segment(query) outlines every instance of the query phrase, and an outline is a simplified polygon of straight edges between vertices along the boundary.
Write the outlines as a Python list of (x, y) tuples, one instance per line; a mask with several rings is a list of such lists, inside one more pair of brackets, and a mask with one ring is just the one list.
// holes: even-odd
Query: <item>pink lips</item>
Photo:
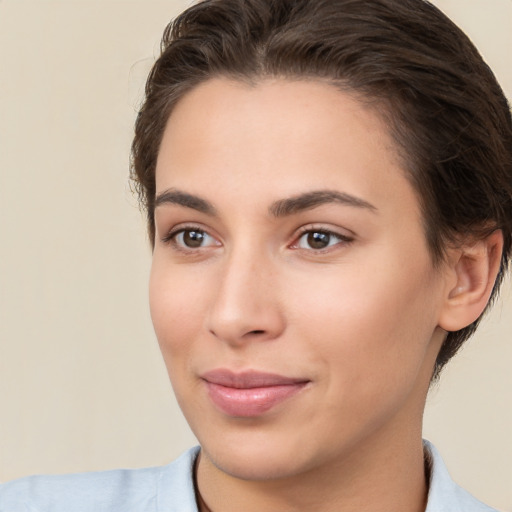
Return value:
[(219, 369), (205, 373), (201, 377), (206, 383), (209, 395), (214, 404), (222, 411), (228, 415), (236, 417), (254, 417), (262, 414), (296, 394), (306, 386), (309, 381), (302, 379), (295, 379), (273, 374), (251, 371), (240, 373), (235, 373), (229, 370)]

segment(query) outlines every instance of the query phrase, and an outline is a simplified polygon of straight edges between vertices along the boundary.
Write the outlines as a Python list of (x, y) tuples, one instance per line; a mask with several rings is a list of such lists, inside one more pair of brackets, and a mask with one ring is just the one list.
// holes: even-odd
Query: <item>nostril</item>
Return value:
[(262, 334), (266, 331), (262, 330), (254, 330), (252, 331), (251, 331), (247, 334)]

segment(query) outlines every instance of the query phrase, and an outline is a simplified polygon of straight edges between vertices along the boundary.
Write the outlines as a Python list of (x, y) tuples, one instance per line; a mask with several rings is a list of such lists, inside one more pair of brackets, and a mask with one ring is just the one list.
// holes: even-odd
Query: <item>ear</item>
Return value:
[(445, 293), (445, 301), (439, 319), (439, 326), (446, 331), (456, 331), (468, 326), (482, 314), (489, 300), (500, 267), (503, 245), (503, 235), (501, 230), (496, 230), (485, 238), (468, 242), (454, 249), (449, 256), (447, 285)]

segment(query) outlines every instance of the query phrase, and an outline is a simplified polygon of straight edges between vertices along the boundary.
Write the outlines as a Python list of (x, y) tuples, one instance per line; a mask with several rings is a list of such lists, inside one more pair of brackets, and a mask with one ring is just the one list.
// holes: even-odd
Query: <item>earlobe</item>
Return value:
[(482, 314), (489, 300), (500, 266), (503, 244), (503, 236), (501, 230), (496, 230), (485, 238), (469, 242), (457, 248), (452, 254), (450, 268), (451, 279), (447, 281), (446, 299), (439, 320), (439, 327), (447, 331), (457, 331), (471, 324)]

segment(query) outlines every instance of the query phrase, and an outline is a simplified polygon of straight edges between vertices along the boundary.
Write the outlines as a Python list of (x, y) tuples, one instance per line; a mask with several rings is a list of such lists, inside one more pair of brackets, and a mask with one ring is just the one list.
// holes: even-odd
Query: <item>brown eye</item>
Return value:
[(310, 248), (315, 249), (322, 249), (328, 247), (331, 239), (331, 235), (327, 233), (323, 232), (309, 232), (307, 235), (307, 244)]
[(320, 250), (341, 244), (349, 244), (353, 239), (349, 237), (333, 232), (325, 230), (310, 230), (303, 233), (298, 240), (296, 247), (300, 249), (313, 250)]
[(195, 230), (184, 230), (181, 235), (183, 244), (184, 245), (190, 248), (197, 248), (202, 246), (205, 239), (206, 235), (203, 231)]
[(188, 229), (182, 229), (173, 233), (167, 237), (167, 241), (172, 243), (174, 245), (183, 249), (198, 249), (211, 246), (216, 246), (220, 245), (216, 239), (203, 230), (195, 228), (190, 228)]

